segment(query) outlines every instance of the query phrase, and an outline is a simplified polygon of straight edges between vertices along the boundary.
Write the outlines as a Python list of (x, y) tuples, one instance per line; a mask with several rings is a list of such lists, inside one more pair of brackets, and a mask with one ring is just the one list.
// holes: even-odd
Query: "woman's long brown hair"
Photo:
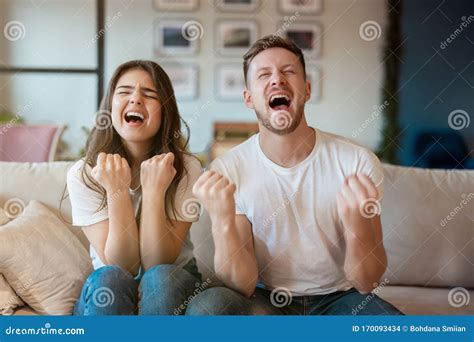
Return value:
[[(97, 212), (107, 206), (106, 190), (86, 171), (87, 165), (93, 168), (96, 164), (98, 154), (102, 152), (119, 154), (131, 164), (131, 158), (127, 153), (119, 135), (112, 125), (111, 111), (112, 107), (112, 98), (118, 81), (125, 72), (132, 69), (140, 69), (146, 71), (150, 76), (156, 88), (161, 105), (161, 125), (153, 140), (148, 158), (158, 154), (170, 152), (174, 153), (174, 167), (177, 172), (166, 192), (165, 198), (167, 219), (170, 220), (170, 213), (176, 214), (176, 209), (174, 205), (175, 194), (180, 181), (187, 172), (184, 163), (184, 155), (190, 155), (187, 151), (189, 139), (189, 128), (185, 121), (180, 117), (172, 84), (166, 72), (155, 62), (144, 60), (133, 60), (120, 65), (116, 70), (111, 79), (106, 93), (101, 103), (97, 118), (98, 122), (92, 130), (87, 140), (86, 145), (85, 162), (81, 174), (84, 184), (91, 189), (100, 193), (103, 199)], [(182, 131), (182, 126), (186, 130), (184, 135)], [(104, 127), (103, 122), (108, 123)]]

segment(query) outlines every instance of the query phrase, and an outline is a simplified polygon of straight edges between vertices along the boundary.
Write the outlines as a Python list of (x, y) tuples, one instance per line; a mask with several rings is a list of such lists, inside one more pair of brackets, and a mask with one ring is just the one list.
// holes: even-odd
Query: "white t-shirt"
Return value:
[[(102, 221), (108, 219), (108, 211), (107, 207), (97, 212), (101, 202), (101, 195), (97, 192), (87, 187), (82, 180), (81, 171), (84, 161), (81, 159), (72, 166), (67, 175), (67, 184), (72, 210), (72, 225), (81, 227), (88, 226)], [(199, 218), (200, 210), (196, 200), (193, 199), (192, 191), (192, 187), (203, 171), (198, 159), (185, 155), (184, 160), (187, 171), (179, 183), (175, 197), (175, 207), (177, 214), (169, 213), (171, 218), (179, 221), (192, 222), (196, 222)], [(182, 247), (181, 252), (175, 263), (176, 265), (181, 266), (185, 265), (193, 256), (193, 246), (188, 232), (187, 238)], [(137, 217), (141, 203), (141, 187), (136, 190), (128, 189), (134, 210), (135, 217)], [(92, 245), (90, 245), (90, 253), (93, 265), (95, 269), (105, 266)], [(87, 171), (90, 175), (91, 167), (87, 164)]]
[(316, 144), (307, 158), (294, 167), (286, 168), (280, 166), (268, 159), (261, 149), (258, 133), (214, 161), (210, 167), (232, 180), (236, 185), (236, 214), (244, 214), (252, 224), (255, 251), (259, 270), (259, 286), (271, 290), (278, 287), (283, 287), (291, 291), (293, 295), (316, 295), (330, 293), (341, 290), (349, 290), (352, 286), (346, 278), (343, 269), (345, 254), (345, 240), (337, 209), (336, 197), (346, 176), (353, 174), (367, 174), (377, 186), (380, 200), (383, 192), (383, 169), (377, 157), (369, 150), (345, 138), (316, 129)]

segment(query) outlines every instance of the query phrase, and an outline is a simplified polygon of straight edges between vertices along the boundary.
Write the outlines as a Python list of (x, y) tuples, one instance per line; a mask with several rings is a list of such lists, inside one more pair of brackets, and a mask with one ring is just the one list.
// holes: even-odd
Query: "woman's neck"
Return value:
[(137, 143), (123, 142), (126, 152), (130, 159), (130, 166), (132, 179), (131, 184), (131, 189), (136, 189), (140, 184), (140, 173), (141, 163), (149, 158), (150, 152), (151, 144)]

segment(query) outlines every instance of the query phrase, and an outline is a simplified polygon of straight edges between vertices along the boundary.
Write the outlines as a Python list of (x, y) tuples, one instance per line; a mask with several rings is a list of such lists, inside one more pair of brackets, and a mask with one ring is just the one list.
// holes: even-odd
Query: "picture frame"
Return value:
[(306, 74), (307, 80), (309, 80), (311, 84), (311, 97), (308, 103), (311, 104), (319, 102), (321, 100), (322, 88), (322, 73), (321, 68), (317, 65), (313, 63), (307, 63), (306, 66)]
[(306, 58), (312, 59), (316, 59), (321, 57), (322, 53), (322, 45), (323, 41), (322, 37), (323, 29), (321, 24), (312, 22), (301, 22), (291, 24), (285, 32), (284, 35), (288, 38), (294, 41), (303, 52)]
[(186, 27), (186, 23), (194, 22), (192, 20), (180, 19), (175, 19), (165, 20), (157, 19), (154, 23), (154, 51), (155, 55), (166, 56), (172, 55), (187, 56), (195, 55), (199, 49), (199, 39), (192, 39), (186, 38), (183, 34), (183, 28)]
[(168, 75), (169, 76), (173, 86), (176, 98), (179, 101), (190, 101), (194, 100), (198, 97), (199, 89), (199, 69), (197, 64), (191, 63), (166, 62), (160, 63), (161, 67), (165, 70)]
[(278, 10), (283, 14), (294, 14), (297, 12), (301, 15), (314, 15), (321, 14), (323, 10), (323, 0), (278, 0)]
[(221, 63), (216, 65), (215, 70), (215, 89), (216, 99), (222, 101), (233, 101), (231, 102), (243, 101), (243, 92), (245, 87), (245, 83), (241, 64), (235, 63)]
[(215, 46), (217, 54), (223, 56), (236, 56), (241, 57), (258, 38), (259, 31), (258, 24), (253, 20), (221, 20), (216, 23), (215, 42)]
[(258, 10), (260, 6), (260, 0), (215, 0), (215, 6), (219, 11), (224, 12), (245, 12), (249, 13), (254, 12)]
[(156, 11), (171, 11), (175, 12), (188, 11), (192, 11), (197, 9), (199, 4), (199, 0), (153, 0), (153, 5)]

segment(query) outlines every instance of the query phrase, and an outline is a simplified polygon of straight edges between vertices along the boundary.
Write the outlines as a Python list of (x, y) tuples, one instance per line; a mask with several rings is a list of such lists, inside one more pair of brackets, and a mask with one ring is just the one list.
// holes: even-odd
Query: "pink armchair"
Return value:
[(60, 138), (65, 128), (65, 125), (25, 125), (21, 124), (17, 125), (5, 124), (0, 126), (0, 161), (23, 162), (46, 162), (54, 160)]

